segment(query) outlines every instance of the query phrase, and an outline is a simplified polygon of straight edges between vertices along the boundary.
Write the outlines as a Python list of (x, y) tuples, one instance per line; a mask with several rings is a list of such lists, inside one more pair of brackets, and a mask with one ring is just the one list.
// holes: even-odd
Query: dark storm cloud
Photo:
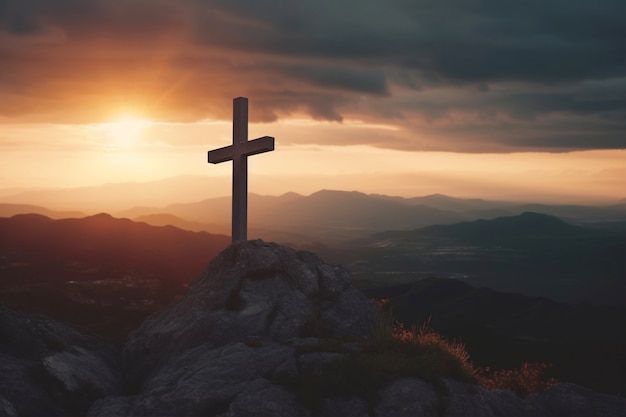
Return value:
[[(315, 119), (340, 122), (348, 118), (400, 126), (404, 132), (376, 145), (408, 149), (440, 149), (464, 151), (496, 151), (542, 149), (626, 148), (622, 132), (626, 127), (626, 24), (626, 7), (622, 0), (576, 1), (436, 0), (263, 0), (0, 0), (0, 116), (50, 120), (93, 121), (106, 118), (109, 108), (127, 103), (147, 109), (153, 117), (174, 120), (195, 120), (206, 117), (230, 118), (228, 103), (234, 95), (247, 95), (257, 104), (253, 119), (264, 122), (303, 112)], [(334, 144), (342, 144), (342, 138), (332, 138)]]
[[(206, 43), (224, 43), (233, 48), (251, 51), (261, 50), (283, 55), (349, 59), (415, 68), (435, 78), (472, 82), (480, 81), (515, 80), (547, 82), (584, 78), (619, 76), (624, 72), (626, 26), (623, 18), (626, 8), (621, 0), (605, 0), (592, 2), (552, 0), (542, 1), (518, 1), (496, 0), (477, 2), (463, 0), (437, 1), (320, 0), (310, 1), (271, 0), (260, 2), (252, 0), (235, 0), (219, 4), (220, 13), (199, 17), (199, 34)], [(225, 21), (240, 19), (226, 30), (229, 36), (222, 38), (216, 31), (224, 32)]]

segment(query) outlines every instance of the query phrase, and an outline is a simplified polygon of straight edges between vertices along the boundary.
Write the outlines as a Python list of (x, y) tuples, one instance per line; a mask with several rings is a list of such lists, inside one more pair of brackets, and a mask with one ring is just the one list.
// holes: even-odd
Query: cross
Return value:
[(253, 155), (274, 150), (274, 137), (265, 136), (248, 142), (248, 99), (244, 97), (238, 97), (233, 100), (233, 144), (228, 146), (208, 151), (208, 162), (215, 164), (231, 160), (233, 161), (232, 204), (232, 241), (247, 240), (247, 157)]

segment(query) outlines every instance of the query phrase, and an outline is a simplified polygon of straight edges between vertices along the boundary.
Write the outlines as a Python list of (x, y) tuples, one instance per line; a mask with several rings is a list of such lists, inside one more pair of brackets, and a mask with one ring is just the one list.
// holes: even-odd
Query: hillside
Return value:
[(78, 219), (53, 220), (41, 215), (29, 214), (0, 219), (0, 302), (15, 310), (41, 313), (87, 326), (90, 330), (119, 337), (138, 323), (156, 307), (166, 305), (184, 291), (184, 287), (199, 274), (216, 254), (230, 243), (230, 237), (182, 230), (169, 226), (157, 227), (124, 219), (117, 219), (105, 214)]
[(84, 217), (85, 213), (78, 211), (56, 211), (40, 206), (25, 204), (20, 204), (0, 203), (0, 217), (11, 217), (18, 214), (40, 214), (55, 219)]
[(514, 367), (525, 361), (546, 361), (554, 364), (553, 373), (560, 380), (570, 380), (589, 387), (611, 393), (626, 392), (626, 383), (620, 370), (620, 364), (626, 360), (626, 338), (621, 330), (622, 323), (626, 320), (626, 309), (613, 307), (597, 307), (586, 304), (570, 304), (558, 303), (543, 297), (531, 297), (518, 294), (498, 292), (487, 288), (475, 288), (459, 280), (430, 278), (409, 284), (371, 288), (364, 291), (369, 297), (390, 298), (395, 318), (407, 324), (420, 324), (428, 320), (433, 328), (449, 337), (464, 340), (472, 358), (481, 366)]
[(558, 301), (585, 301), (594, 303), (623, 304), (624, 300), (626, 266), (623, 261), (626, 248), (626, 234), (615, 230), (590, 229), (572, 225), (552, 216), (535, 213), (524, 213), (519, 215), (447, 225), (432, 226), (413, 230), (383, 232), (366, 239), (358, 240), (321, 252), (327, 259), (350, 266), (360, 279), (381, 283), (408, 281), (432, 276), (460, 278), (469, 283), (506, 291), (546, 296)]
[(450, 225), (438, 225), (426, 227), (411, 231), (401, 231), (381, 233), (373, 236), (374, 239), (386, 239), (409, 240), (427, 236), (435, 238), (454, 238), (469, 241), (479, 242), (515, 240), (522, 238), (534, 238), (585, 237), (591, 235), (588, 230), (571, 225), (556, 217), (540, 213), (526, 212), (516, 216), (506, 216), (488, 220), (482, 219)]

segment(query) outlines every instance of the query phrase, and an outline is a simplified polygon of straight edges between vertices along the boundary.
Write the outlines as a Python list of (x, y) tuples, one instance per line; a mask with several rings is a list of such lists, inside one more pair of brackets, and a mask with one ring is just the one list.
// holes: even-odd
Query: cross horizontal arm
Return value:
[(248, 156), (262, 153), (272, 151), (274, 150), (274, 137), (265, 136), (251, 141), (249, 141), (242, 144), (246, 146), (245, 147), (242, 152), (243, 155), (248, 155)]
[(220, 148), (208, 152), (208, 162), (215, 164), (227, 161), (233, 159), (233, 146), (232, 145)]

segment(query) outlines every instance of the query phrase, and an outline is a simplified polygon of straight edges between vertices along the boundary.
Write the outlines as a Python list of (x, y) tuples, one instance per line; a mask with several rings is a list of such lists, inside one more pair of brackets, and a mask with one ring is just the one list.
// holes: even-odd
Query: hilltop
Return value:
[(87, 415), (96, 416), (149, 415), (155, 416), (190, 415), (241, 417), (253, 415), (330, 417), (340, 415), (391, 417), (402, 415), (446, 416), (503, 415), (533, 416), (590, 415), (623, 416), (626, 400), (564, 382), (547, 384), (545, 391), (521, 397), (508, 390), (489, 390), (482, 386), (463, 353), (431, 332), (427, 339), (410, 341), (394, 338), (387, 321), (370, 300), (352, 286), (350, 274), (345, 268), (324, 263), (315, 254), (261, 241), (234, 242), (210, 263), (180, 300), (146, 319), (120, 348), (87, 333), (43, 317), (25, 316), (0, 308), (0, 365), (11, 372), (12, 378), (0, 380), (0, 410), (7, 415)]

